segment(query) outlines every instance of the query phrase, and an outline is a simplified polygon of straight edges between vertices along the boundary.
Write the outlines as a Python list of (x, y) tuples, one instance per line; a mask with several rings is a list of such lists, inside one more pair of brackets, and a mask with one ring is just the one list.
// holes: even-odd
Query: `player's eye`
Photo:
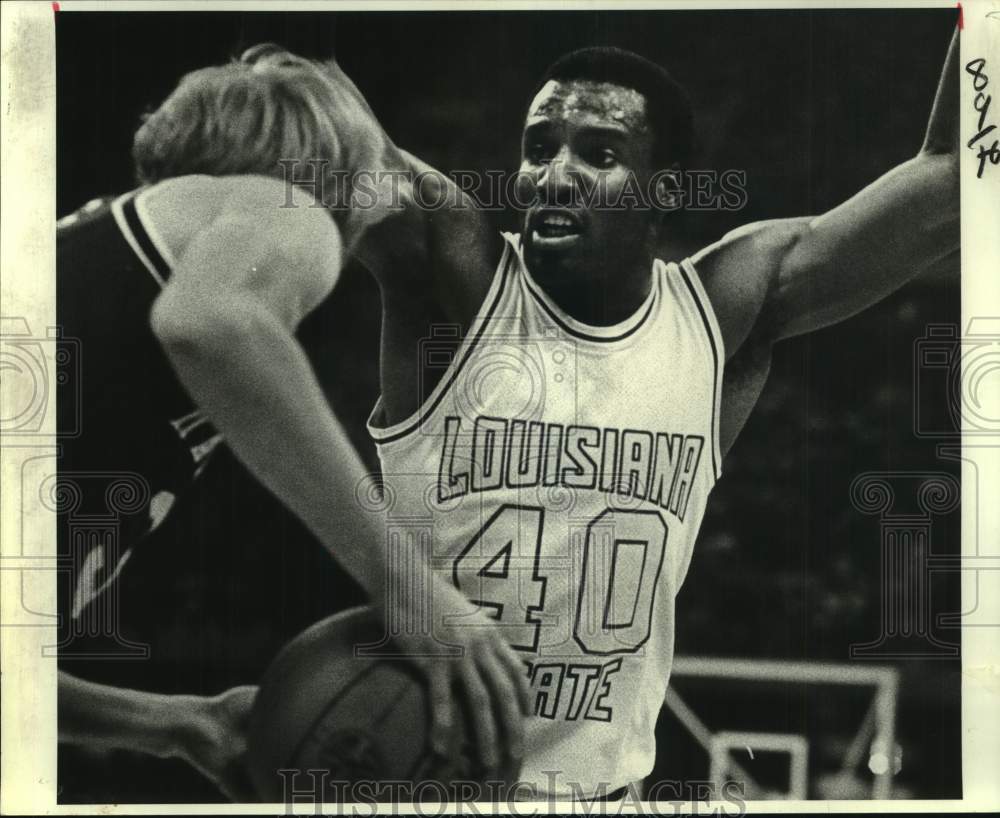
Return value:
[(602, 147), (591, 150), (588, 157), (588, 162), (595, 167), (602, 168), (608, 168), (612, 167), (618, 163), (619, 159), (617, 152), (612, 148), (606, 147)]
[(541, 141), (534, 141), (526, 145), (525, 155), (528, 160), (535, 163), (541, 163), (551, 161), (555, 154), (554, 148), (551, 144)]

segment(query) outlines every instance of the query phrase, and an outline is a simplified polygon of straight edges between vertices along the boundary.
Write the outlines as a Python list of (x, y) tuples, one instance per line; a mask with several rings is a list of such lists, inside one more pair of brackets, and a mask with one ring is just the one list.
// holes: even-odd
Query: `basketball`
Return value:
[[(376, 646), (384, 641), (384, 629), (369, 608), (357, 608), (330, 617), (311, 626), (284, 647), (266, 671), (251, 714), (248, 738), (248, 762), (254, 787), (261, 798), (269, 802), (284, 802), (294, 786), (297, 795), (315, 788), (317, 801), (352, 801), (351, 788), (365, 782), (365, 798), (376, 799), (386, 783), (434, 781), (445, 786), (451, 781), (473, 781), (474, 756), (467, 739), (458, 739), (445, 768), (433, 766), (429, 743), (430, 707), (426, 685), (416, 667), (404, 659), (357, 655), (360, 646)], [(444, 790), (436, 786), (424, 792), (432, 800), (443, 800)], [(464, 713), (454, 735), (466, 736)]]

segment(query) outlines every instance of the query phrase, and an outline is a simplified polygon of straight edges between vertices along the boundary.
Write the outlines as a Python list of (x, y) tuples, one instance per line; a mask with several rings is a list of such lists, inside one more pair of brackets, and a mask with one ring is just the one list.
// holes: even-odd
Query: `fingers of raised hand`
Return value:
[(482, 651), (479, 657), (479, 666), (492, 695), (492, 712), (494, 716), (498, 733), (498, 747), (502, 765), (501, 775), (504, 780), (512, 781), (517, 778), (524, 751), (524, 722), (516, 681), (509, 666), (496, 651)]
[(462, 660), (459, 680), (466, 700), (478, 757), (484, 769), (484, 773), (487, 778), (495, 778), (498, 772), (501, 760), (501, 754), (498, 744), (501, 732), (497, 729), (493, 698), (477, 661)]
[(515, 689), (517, 700), (522, 713), (526, 716), (531, 715), (533, 708), (533, 697), (530, 685), (528, 667), (524, 660), (504, 642), (502, 646), (497, 653), (507, 669)]
[(430, 742), (432, 751), (437, 755), (446, 756), (450, 750), (454, 728), (454, 706), (452, 694), (451, 676), (447, 661), (438, 660), (436, 664), (432, 660), (427, 669), (429, 688), (431, 715)]

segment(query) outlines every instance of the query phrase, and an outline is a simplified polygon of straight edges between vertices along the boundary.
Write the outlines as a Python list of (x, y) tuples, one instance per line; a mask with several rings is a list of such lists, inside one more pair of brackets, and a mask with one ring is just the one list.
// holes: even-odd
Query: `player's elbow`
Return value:
[(959, 156), (954, 152), (936, 152), (924, 148), (913, 161), (919, 172), (927, 181), (927, 185), (933, 192), (936, 213), (939, 214), (941, 222), (948, 224), (959, 221), (960, 211), (960, 165)]
[(168, 289), (155, 301), (150, 314), (150, 328), (169, 357), (175, 361), (179, 359), (215, 359), (238, 351), (253, 335), (253, 320), (246, 309), (223, 298), (194, 298), (172, 292)]

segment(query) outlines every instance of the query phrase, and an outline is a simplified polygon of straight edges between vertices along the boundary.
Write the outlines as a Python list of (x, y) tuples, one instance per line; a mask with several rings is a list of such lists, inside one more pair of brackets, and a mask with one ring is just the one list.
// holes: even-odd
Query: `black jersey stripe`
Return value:
[(658, 299), (659, 279), (654, 277), (652, 286), (657, 289), (650, 301), (642, 317), (631, 327), (619, 335), (613, 336), (604, 336), (592, 335), (581, 331), (569, 325), (556, 313), (552, 310), (543, 297), (532, 285), (529, 281), (525, 280), (525, 286), (538, 304), (546, 313), (562, 330), (579, 339), (603, 343), (611, 343), (623, 340), (631, 336), (643, 326), (653, 311)]
[(129, 197), (122, 203), (122, 211), (127, 225), (142, 251), (149, 260), (164, 283), (168, 280), (171, 274), (171, 269), (158, 250), (149, 235), (140, 218), (136, 209), (135, 195)]
[(408, 435), (421, 426), (437, 407), (450, 389), (477, 346), (488, 325), (491, 321), (506, 289), (516, 255), (510, 247), (505, 249), (506, 259), (501, 275), (501, 279), (493, 300), (486, 313), (479, 322), (479, 326), (474, 336), (467, 346), (460, 362), (447, 377), (447, 381), (430, 404), (419, 409), (417, 418), (403, 430), (384, 436), (378, 428), (371, 428), (370, 432), (377, 445), (392, 443)]
[(691, 296), (700, 314), (711, 349), (713, 360), (713, 375), (712, 380), (713, 388), (711, 430), (713, 437), (711, 449), (712, 455), (713, 470), (716, 480), (720, 477), (720, 465), (717, 460), (716, 453), (719, 446), (718, 434), (719, 426), (719, 397), (718, 393), (719, 371), (719, 352), (717, 347), (714, 333), (707, 314), (687, 271), (682, 263), (676, 266), (680, 271)]

